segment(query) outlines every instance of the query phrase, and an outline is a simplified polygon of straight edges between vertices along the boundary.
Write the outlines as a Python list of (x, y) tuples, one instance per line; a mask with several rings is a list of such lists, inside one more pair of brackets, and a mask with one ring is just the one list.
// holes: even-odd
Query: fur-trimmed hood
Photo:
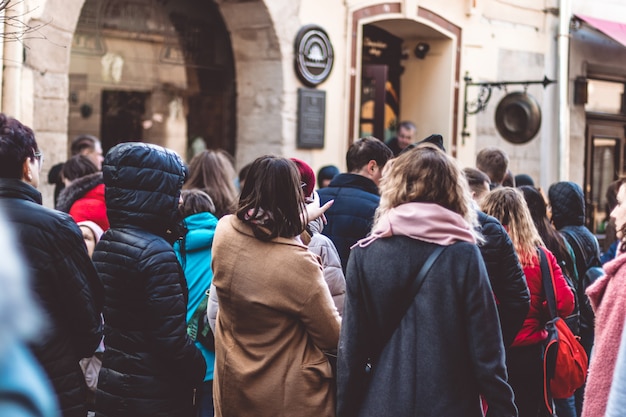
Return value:
[(103, 176), (102, 172), (98, 172), (78, 178), (75, 180), (60, 193), (56, 206), (57, 210), (69, 213), (72, 206), (76, 201), (84, 197), (87, 192), (88, 192), (98, 185), (103, 183)]

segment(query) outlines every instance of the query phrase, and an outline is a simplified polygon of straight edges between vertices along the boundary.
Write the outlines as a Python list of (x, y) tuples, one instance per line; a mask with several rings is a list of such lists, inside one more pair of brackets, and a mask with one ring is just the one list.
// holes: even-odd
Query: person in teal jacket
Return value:
[[(212, 283), (213, 273), (211, 267), (211, 256), (214, 233), (218, 222), (217, 218), (213, 213), (216, 207), (208, 194), (198, 189), (182, 190), (183, 203), (179, 208), (186, 230), (184, 237), (173, 245), (176, 255), (184, 271), (188, 288), (187, 322), (190, 323), (194, 314), (203, 301), (205, 301), (202, 315), (206, 316), (206, 305), (207, 291)], [(214, 416), (213, 399), (213, 377), (215, 357), (215, 352), (196, 339), (195, 344), (204, 356), (207, 366), (206, 373), (201, 391), (196, 393), (197, 417), (210, 417)]]

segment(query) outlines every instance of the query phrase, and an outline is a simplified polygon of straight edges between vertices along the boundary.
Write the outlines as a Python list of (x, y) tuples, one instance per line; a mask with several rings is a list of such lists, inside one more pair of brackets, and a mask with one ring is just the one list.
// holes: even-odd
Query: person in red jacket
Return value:
[(110, 228), (109, 220), (107, 216), (102, 172), (90, 160), (87, 156), (81, 155), (75, 155), (64, 163), (62, 174), (66, 186), (60, 194), (56, 205), (56, 209), (70, 214), (77, 223), (84, 221), (94, 221), (104, 232)]
[(541, 246), (546, 253), (554, 274), (557, 314), (564, 318), (574, 310), (574, 296), (563, 275), (554, 255), (544, 248), (544, 244), (534, 224), (523, 195), (519, 190), (508, 187), (500, 187), (488, 194), (481, 202), (481, 207), (484, 212), (498, 219), (506, 229), (513, 243), (526, 277), (531, 299), (529, 312), (511, 347), (507, 352), (507, 366), (509, 382), (515, 394), (515, 402), (519, 411), (519, 417), (535, 417), (544, 415), (545, 407), (542, 400), (543, 386), (542, 355), (543, 343), (547, 336), (545, 324), (549, 315), (543, 289), (538, 249)]

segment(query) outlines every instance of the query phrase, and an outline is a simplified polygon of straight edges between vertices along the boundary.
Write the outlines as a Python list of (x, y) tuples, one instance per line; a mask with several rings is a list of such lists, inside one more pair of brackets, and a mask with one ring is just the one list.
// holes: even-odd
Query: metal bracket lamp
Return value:
[[(483, 82), (474, 82), (467, 72), (465, 76), (463, 129), (462, 134), (462, 144), (465, 145), (465, 138), (471, 136), (467, 130), (467, 115), (475, 115), (486, 109), (488, 103), (492, 95), (493, 88), (505, 89), (510, 85), (524, 85), (524, 92), (517, 92), (506, 95), (500, 102), (496, 111), (496, 126), (504, 138), (514, 143), (524, 143), (535, 137), (541, 122), (541, 113), (538, 105), (534, 99), (525, 92), (529, 84), (541, 84), (544, 88), (551, 84), (557, 82), (546, 77), (542, 80)], [(480, 87), (476, 100), (468, 102), (468, 88), (474, 86)]]

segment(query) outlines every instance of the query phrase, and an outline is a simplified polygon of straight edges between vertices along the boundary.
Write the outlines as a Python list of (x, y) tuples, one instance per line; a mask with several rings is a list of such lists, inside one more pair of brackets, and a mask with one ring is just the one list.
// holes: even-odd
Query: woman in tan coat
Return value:
[[(335, 415), (334, 385), (331, 367), (323, 351), (337, 349), (340, 321), (317, 258), (297, 239), (308, 221), (298, 170), (292, 161), (281, 157), (263, 156), (253, 162), (243, 188), (236, 214), (222, 217), (216, 229), (213, 247), (213, 280), (219, 301), (219, 311), (216, 324), (216, 362), (214, 380), (215, 416), (327, 417)], [(317, 210), (319, 215), (331, 205), (327, 204)]]

